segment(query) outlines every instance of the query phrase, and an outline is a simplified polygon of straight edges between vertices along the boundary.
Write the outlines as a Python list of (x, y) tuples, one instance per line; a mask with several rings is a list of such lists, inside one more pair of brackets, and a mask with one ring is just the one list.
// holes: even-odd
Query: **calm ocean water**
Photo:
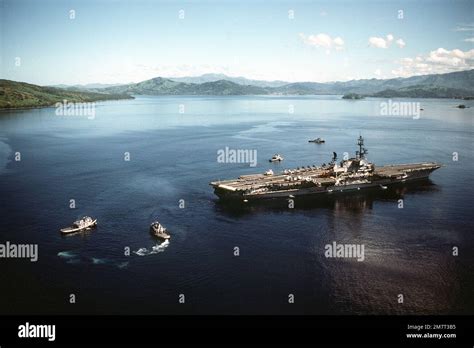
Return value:
[[(459, 100), (419, 100), (424, 110), (417, 121), (409, 117), (379, 115), (381, 100), (344, 101), (335, 96), (312, 97), (139, 97), (132, 101), (98, 103), (94, 120), (76, 116), (56, 117), (54, 108), (7, 111), (0, 113), (0, 189), (1, 201), (0, 242), (39, 244), (39, 260), (35, 264), (25, 260), (0, 260), (0, 314), (16, 313), (35, 314), (51, 313), (204, 314), (465, 314), (474, 312), (474, 224), (472, 220), (474, 186), (473, 110), (455, 108)], [(328, 162), (333, 151), (354, 153), (359, 132), (365, 138), (370, 160), (377, 165), (423, 161), (437, 161), (446, 165), (432, 174), (430, 181), (383, 191), (320, 197), (302, 203), (296, 200), (294, 210), (279, 204), (260, 204), (239, 208), (219, 203), (208, 184), (211, 180), (237, 177), (242, 174)], [(365, 261), (324, 258), (324, 246), (331, 242), (365, 244)], [(217, 163), (217, 151), (226, 148), (258, 150), (258, 165)], [(91, 233), (62, 237), (58, 231), (83, 214), (97, 217), (100, 225)], [(169, 245), (161, 245), (148, 233), (148, 225), (157, 218), (173, 234)], [(270, 164), (267, 159), (277, 152), (286, 156), (282, 164)], [(321, 135), (327, 144), (315, 145), (306, 141)], [(459, 257), (452, 256), (452, 246), (459, 246)], [(178, 294), (185, 294), (185, 304), (178, 304)], [(288, 294), (295, 294), (295, 304), (288, 304)], [(404, 304), (397, 304), (397, 294), (404, 294)], [(69, 209), (69, 199), (76, 200), (76, 209)], [(76, 304), (69, 304), (69, 294), (76, 295)], [(399, 210), (397, 199), (404, 198), (404, 208)], [(21, 152), (21, 162), (14, 161), (15, 152)], [(453, 152), (459, 152), (459, 161), (452, 161)], [(146, 247), (146, 256), (133, 253)], [(123, 254), (127, 246), (133, 251), (129, 257)], [(124, 161), (124, 152), (130, 152), (130, 161)], [(234, 256), (234, 247), (240, 248), (240, 256)], [(179, 207), (179, 200), (184, 200), (185, 209)], [(184, 114), (179, 113), (180, 104), (184, 105)]]

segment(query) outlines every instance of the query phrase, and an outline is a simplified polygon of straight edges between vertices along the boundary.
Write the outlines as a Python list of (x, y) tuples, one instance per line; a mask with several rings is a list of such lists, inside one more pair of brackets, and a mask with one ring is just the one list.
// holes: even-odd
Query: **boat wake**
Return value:
[(88, 264), (99, 265), (110, 264), (115, 266), (120, 269), (124, 269), (128, 267), (129, 262), (116, 262), (110, 259), (105, 258), (87, 257), (83, 257), (71, 251), (62, 251), (58, 252), (57, 256), (64, 260), (68, 264)]
[(77, 257), (77, 255), (70, 251), (60, 251), (62, 252), (58, 252), (57, 256), (61, 258), (68, 259), (72, 259)]
[(117, 264), (117, 267), (120, 269), (127, 268), (129, 264), (128, 260), (127, 262), (124, 262)]
[(91, 260), (93, 264), (103, 264), (107, 263), (107, 259), (97, 258), (92, 257)]
[(142, 256), (143, 256), (160, 253), (165, 251), (169, 244), (169, 240), (165, 240), (165, 241), (152, 247), (152, 249), (150, 250), (146, 248), (141, 248), (138, 250), (133, 252), (137, 255)]

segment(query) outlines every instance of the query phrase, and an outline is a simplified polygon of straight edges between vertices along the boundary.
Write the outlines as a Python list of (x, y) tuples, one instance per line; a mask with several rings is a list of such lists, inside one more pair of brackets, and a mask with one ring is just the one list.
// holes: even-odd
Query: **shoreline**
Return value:
[[(54, 102), (56, 103), (52, 105), (48, 105), (28, 106), (16, 107), (0, 108), (0, 113), (4, 111), (21, 110), (41, 109), (48, 108), (55, 108), (55, 104), (63, 101), (58, 101), (58, 102)], [(80, 101), (80, 103), (89, 103), (102, 102), (113, 101), (128, 100), (132, 100), (136, 98), (132, 96), (129, 97), (131, 98), (110, 99), (99, 100), (91, 101)]]
[[(397, 100), (403, 99), (404, 100), (408, 99), (421, 100), (447, 100), (460, 101), (458, 100), (470, 101), (461, 98), (443, 97), (434, 98), (432, 97), (388, 97), (366, 96), (361, 99), (344, 99), (342, 94), (254, 94), (244, 95), (240, 94), (230, 95), (192, 95), (162, 94), (158, 95), (148, 94), (142, 94), (138, 95), (134, 95), (129, 98), (112, 99), (108, 99), (92, 101), (79, 101), (82, 103), (105, 102), (112, 101), (133, 100), (137, 97), (207, 97), (221, 98), (232, 97), (307, 97), (320, 97), (324, 96), (341, 97), (340, 100), (351, 101), (362, 101), (370, 99)], [(53, 108), (56, 106), (52, 105), (27, 106), (17, 107), (0, 108), (0, 114), (5, 111), (26, 110), (36, 109)]]

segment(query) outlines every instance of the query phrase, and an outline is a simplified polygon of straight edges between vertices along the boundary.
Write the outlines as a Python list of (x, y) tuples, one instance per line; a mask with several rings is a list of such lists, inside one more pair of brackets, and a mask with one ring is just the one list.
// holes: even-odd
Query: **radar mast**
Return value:
[(364, 140), (362, 136), (360, 135), (358, 139), (358, 143), (357, 144), (359, 147), (359, 151), (356, 151), (356, 158), (361, 159), (365, 158), (365, 156), (368, 152), (368, 151), (364, 146)]

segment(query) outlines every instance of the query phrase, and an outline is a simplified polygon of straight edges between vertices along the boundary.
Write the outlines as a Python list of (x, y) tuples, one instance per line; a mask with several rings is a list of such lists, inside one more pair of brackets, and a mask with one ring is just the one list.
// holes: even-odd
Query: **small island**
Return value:
[(357, 100), (363, 99), (366, 98), (362, 95), (354, 93), (351, 93), (343, 95), (342, 99)]

